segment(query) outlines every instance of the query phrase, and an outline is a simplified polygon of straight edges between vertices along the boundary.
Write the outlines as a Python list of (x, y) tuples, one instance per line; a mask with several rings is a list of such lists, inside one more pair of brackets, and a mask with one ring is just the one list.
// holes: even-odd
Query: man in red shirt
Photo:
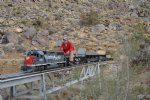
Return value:
[(71, 41), (68, 40), (67, 36), (64, 36), (63, 41), (60, 47), (61, 51), (62, 49), (66, 55), (70, 55), (70, 56), (69, 60), (72, 61), (73, 61), (74, 57), (74, 47)]

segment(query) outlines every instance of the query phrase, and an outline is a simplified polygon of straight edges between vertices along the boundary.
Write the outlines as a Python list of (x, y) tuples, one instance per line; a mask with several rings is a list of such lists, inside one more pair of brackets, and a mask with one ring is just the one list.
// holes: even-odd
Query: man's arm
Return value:
[(63, 44), (60, 45), (60, 50), (63, 50)]
[(74, 47), (72, 43), (73, 42), (69, 42), (69, 48), (70, 46), (69, 51), (71, 51), (69, 52), (74, 51)]

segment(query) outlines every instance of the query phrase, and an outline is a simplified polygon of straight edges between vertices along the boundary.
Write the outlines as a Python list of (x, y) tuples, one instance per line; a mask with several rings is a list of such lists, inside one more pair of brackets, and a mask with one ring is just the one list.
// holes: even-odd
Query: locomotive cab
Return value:
[(35, 50), (33, 51), (29, 51), (27, 54), (27, 56), (32, 56), (33, 62), (32, 64), (41, 64), (45, 63), (45, 59), (44, 54), (42, 51)]
[(42, 66), (40, 65), (45, 63), (44, 53), (42, 51), (38, 50), (30, 50), (32, 51), (28, 51), (24, 60), (24, 64), (21, 66), (21, 70), (24, 71), (33, 71), (37, 68), (36, 67)]

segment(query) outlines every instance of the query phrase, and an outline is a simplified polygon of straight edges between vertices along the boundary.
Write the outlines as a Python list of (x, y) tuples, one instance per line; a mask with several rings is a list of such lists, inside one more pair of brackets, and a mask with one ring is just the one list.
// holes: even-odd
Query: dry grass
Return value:
[(0, 74), (7, 74), (16, 73), (20, 71), (20, 62), (22, 61), (18, 60), (14, 59), (16, 60), (9, 60), (11, 59), (7, 60), (0, 60), (0, 67), (1, 71), (0, 69)]

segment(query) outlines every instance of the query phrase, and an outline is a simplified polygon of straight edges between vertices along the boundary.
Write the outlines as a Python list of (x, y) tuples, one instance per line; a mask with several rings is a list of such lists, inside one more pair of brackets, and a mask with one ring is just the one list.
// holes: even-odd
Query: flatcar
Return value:
[[(65, 55), (63, 51), (52, 51), (36, 50), (32, 50), (28, 51), (26, 55), (24, 60), (24, 64), (21, 66), (21, 70), (24, 72), (30, 72), (41, 71), (53, 68), (60, 67), (72, 66), (72, 65), (69, 60), (69, 57)], [(107, 56), (103, 55), (100, 55), (94, 52), (87, 52), (85, 48), (79, 48), (77, 52), (74, 55), (74, 59), (73, 63), (74, 65), (79, 64), (83, 64), (93, 62), (99, 62), (101, 60), (105, 60), (103, 59)]]

